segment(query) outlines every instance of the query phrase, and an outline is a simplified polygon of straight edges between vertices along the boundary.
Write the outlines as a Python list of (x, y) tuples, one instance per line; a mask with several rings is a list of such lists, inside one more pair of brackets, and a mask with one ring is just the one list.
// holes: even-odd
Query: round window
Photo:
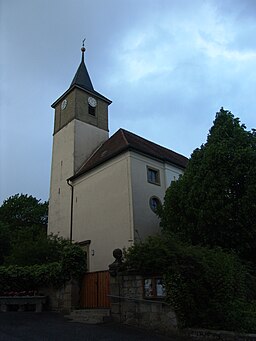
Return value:
[(161, 204), (161, 203), (160, 199), (154, 196), (150, 198), (149, 203), (151, 209), (155, 214), (157, 210), (157, 209)]

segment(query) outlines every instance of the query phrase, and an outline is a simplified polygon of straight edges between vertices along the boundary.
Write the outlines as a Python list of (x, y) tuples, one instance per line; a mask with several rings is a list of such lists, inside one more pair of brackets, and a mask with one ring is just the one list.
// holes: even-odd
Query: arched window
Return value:
[(149, 201), (149, 204), (151, 209), (155, 214), (157, 210), (157, 209), (161, 204), (161, 202), (159, 198), (155, 196), (152, 196)]

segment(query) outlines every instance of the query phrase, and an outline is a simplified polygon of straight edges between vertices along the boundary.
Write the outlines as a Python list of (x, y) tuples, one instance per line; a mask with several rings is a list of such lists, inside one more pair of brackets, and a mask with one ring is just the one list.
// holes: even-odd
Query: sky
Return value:
[(205, 142), (216, 113), (222, 107), (229, 110), (245, 124), (248, 130), (256, 127), (256, 0), (82, 0), (0, 0), (0, 202), (17, 193), (30, 194), (43, 201), (49, 199), (52, 140), (54, 112), (50, 105), (68, 89), (81, 60), (81, 42), (85, 37), (85, 62), (95, 90), (113, 101), (109, 108), (110, 136), (119, 128), (123, 128), (184, 155), (189, 157), (195, 148)]

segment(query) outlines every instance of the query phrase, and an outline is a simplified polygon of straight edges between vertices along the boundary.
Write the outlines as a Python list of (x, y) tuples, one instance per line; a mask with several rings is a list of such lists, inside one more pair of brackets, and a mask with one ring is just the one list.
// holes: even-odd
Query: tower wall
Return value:
[(71, 188), (67, 183), (67, 179), (70, 178), (89, 157), (108, 137), (108, 132), (104, 130), (78, 120), (73, 120), (57, 133), (54, 136), (53, 141), (52, 162), (51, 181), (49, 207), (49, 212), (48, 233), (58, 234), (65, 238), (69, 238), (70, 234), (71, 198)]
[(104, 130), (86, 123), (82, 122), (78, 120), (75, 120), (75, 127), (74, 134), (75, 138), (74, 163), (74, 167), (75, 173), (79, 169), (84, 162), (94, 153), (99, 146), (109, 138), (109, 132)]
[[(55, 110), (51, 176), (48, 222), (48, 233), (58, 234), (65, 238), (70, 238), (72, 202), (72, 189), (67, 180), (72, 177), (97, 149), (100, 145), (108, 139), (108, 105), (112, 102), (94, 90), (84, 62), (84, 54), (85, 50), (83, 46), (82, 50), (82, 59), (71, 85), (65, 93), (54, 102), (52, 106)], [(88, 101), (89, 97), (93, 98)]]
[(48, 234), (58, 234), (65, 238), (69, 238), (70, 234), (70, 223), (71, 201), (71, 190), (66, 180), (74, 174), (74, 159), (73, 161), (75, 142), (74, 134), (75, 126), (75, 121), (73, 120), (57, 133), (53, 136), (52, 160), (50, 194), (49, 203), (48, 226)]

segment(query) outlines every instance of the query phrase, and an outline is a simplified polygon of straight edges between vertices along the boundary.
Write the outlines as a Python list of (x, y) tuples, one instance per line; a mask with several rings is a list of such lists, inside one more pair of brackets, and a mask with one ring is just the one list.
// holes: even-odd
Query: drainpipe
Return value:
[(69, 179), (67, 179), (67, 183), (71, 188), (71, 199), (70, 216), (70, 243), (72, 243), (72, 239), (73, 225), (73, 203), (74, 191), (74, 187)]

